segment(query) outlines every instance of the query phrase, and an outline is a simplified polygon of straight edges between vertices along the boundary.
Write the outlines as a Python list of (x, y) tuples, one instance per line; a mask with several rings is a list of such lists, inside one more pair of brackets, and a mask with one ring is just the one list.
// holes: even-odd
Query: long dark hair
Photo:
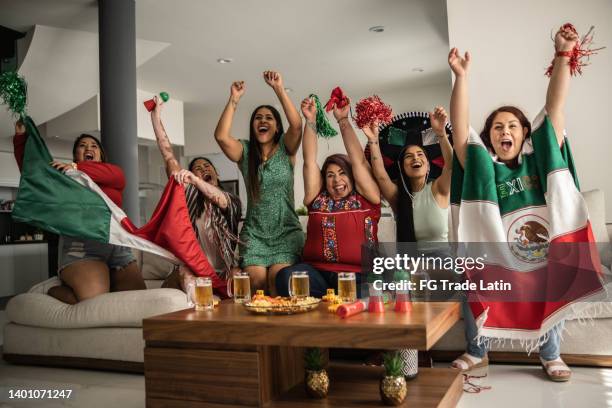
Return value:
[(480, 134), (481, 139), (485, 145), (490, 151), (494, 153), (494, 151), (490, 137), (490, 131), (493, 125), (493, 122), (497, 114), (501, 112), (505, 112), (510, 113), (517, 117), (523, 128), (527, 128), (528, 130), (524, 140), (531, 136), (531, 125), (530, 121), (526, 118), (525, 114), (518, 108), (514, 106), (502, 106), (493, 111), (487, 118), (483, 129)]
[(334, 164), (340, 167), (349, 178), (351, 182), (353, 190), (355, 190), (356, 186), (349, 157), (345, 154), (334, 154), (327, 157), (321, 168), (321, 174), (323, 182), (321, 191), (326, 190), (326, 172), (329, 165)]
[(76, 161), (76, 152), (78, 145), (82, 139), (86, 138), (90, 138), (92, 139), (97, 143), (100, 150), (100, 154), (101, 162), (106, 162), (106, 156), (104, 148), (102, 144), (99, 139), (92, 135), (88, 134), (81, 134), (76, 138), (74, 142), (72, 151), (73, 157), (73, 161)]
[[(396, 182), (398, 190), (397, 214), (396, 242), (416, 242), (416, 236), (414, 226), (413, 201), (410, 195), (413, 193), (411, 185), (403, 166), (405, 153), (408, 148), (415, 146), (420, 148), (424, 154), (429, 166), (432, 166), (426, 151), (421, 145), (409, 144), (402, 149), (395, 164), (399, 167), (399, 176)], [(429, 176), (428, 171), (425, 182), (427, 184)]]
[(253, 127), (253, 122), (258, 111), (263, 108), (270, 110), (275, 119), (276, 123), (277, 131), (274, 136), (274, 143), (278, 143), (284, 132), (281, 116), (278, 110), (272, 106), (268, 105), (260, 105), (253, 112), (250, 119), (249, 140), (248, 169), (248, 188), (249, 198), (255, 202), (259, 200), (260, 188), (260, 184), (259, 171), (262, 160), (261, 148), (259, 143), (256, 138), (256, 133)]

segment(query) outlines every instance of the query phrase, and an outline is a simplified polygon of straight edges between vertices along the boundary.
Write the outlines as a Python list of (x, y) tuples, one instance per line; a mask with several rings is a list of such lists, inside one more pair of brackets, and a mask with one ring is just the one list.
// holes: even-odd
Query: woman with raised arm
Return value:
[(445, 130), (447, 115), (443, 107), (438, 106), (429, 115), (432, 128), (438, 138), (444, 162), (444, 166), (440, 177), (433, 181), (429, 181), (430, 162), (422, 145), (406, 145), (399, 155), (396, 163), (398, 167), (400, 176), (398, 180), (392, 181), (386, 171), (378, 141), (378, 122), (363, 128), (370, 146), (372, 171), (384, 198), (388, 201), (396, 216), (397, 222), (396, 234), (398, 242), (417, 242), (419, 249), (436, 248), (436, 242), (448, 242), (448, 210), (450, 198), (450, 188), (453, 150)]
[[(229, 277), (233, 268), (237, 266), (237, 256), (236, 252), (238, 228), (241, 212), (241, 206), (240, 199), (235, 195), (225, 191), (219, 186), (219, 175), (211, 161), (203, 157), (197, 157), (191, 160), (187, 169), (182, 169), (175, 156), (169, 139), (161, 120), (161, 113), (164, 103), (157, 95), (154, 99), (156, 104), (155, 108), (151, 113), (151, 119), (158, 147), (164, 161), (168, 177), (174, 177), (180, 183), (186, 186), (185, 193), (190, 220), (202, 249), (219, 277), (225, 280)], [(194, 273), (183, 265), (178, 270), (178, 282), (171, 279), (166, 281), (166, 286), (179, 286), (186, 291), (189, 282), (195, 279)]]
[[(59, 241), (58, 272), (62, 285), (50, 288), (47, 294), (65, 303), (74, 304), (104, 293), (120, 291), (146, 289), (142, 276), (130, 248), (76, 237), (61, 236)], [(54, 161), (50, 165), (62, 172), (72, 169), (81, 171), (89, 176), (116, 205), (121, 207), (123, 190), (125, 186), (125, 179), (123, 171), (119, 166), (106, 162), (106, 157), (102, 144), (94, 135), (82, 134), (74, 141), (72, 153), (73, 163)], [(14, 153), (19, 168), (22, 168), (27, 135), (25, 126), (20, 121), (15, 124)]]
[(246, 89), (244, 82), (240, 81), (232, 83), (230, 97), (215, 131), (215, 138), (225, 155), (231, 160), (237, 163), (245, 181), (248, 193), (247, 213), (240, 236), (240, 245), (241, 267), (248, 272), (254, 289), (269, 289), (270, 293), (275, 294), (274, 281), (279, 270), (298, 261), (304, 242), (304, 236), (294, 206), (294, 171), (295, 157), (301, 141), (302, 133), (302, 119), (285, 90), (280, 73), (266, 70), (263, 74), (265, 82), (273, 89), (281, 104), (290, 127), (285, 132), (280, 114), (273, 106), (263, 105), (256, 108), (251, 115), (249, 130), (249, 140), (238, 140), (231, 133), (231, 127), (238, 104)]
[[(545, 110), (531, 124), (521, 110), (513, 106), (503, 106), (494, 110), (487, 118), (480, 136), (469, 127), (468, 75), (471, 59), (467, 51), (463, 57), (455, 47), (449, 53), (448, 62), (455, 76), (450, 111), (455, 149), (460, 166), (455, 167), (453, 177), (462, 187), (453, 192), (453, 217), (459, 242), (490, 242), (486, 255), (496, 258), (496, 264), (487, 269), (492, 273), (502, 267), (504, 275), (512, 280), (512, 293), (538, 293), (540, 298), (509, 302), (489, 302), (472, 297), (463, 305), (467, 351), (452, 363), (453, 367), (471, 375), (485, 375), (488, 367), (487, 349), (491, 339), (516, 339), (527, 345), (529, 351), (539, 348), (540, 359), (545, 372), (552, 381), (562, 382), (570, 379), (571, 371), (560, 357), (560, 335), (565, 317), (572, 307), (559, 308), (547, 295), (551, 287), (545, 284), (534, 287), (534, 282), (544, 282), (549, 273), (555, 273), (555, 285), (563, 285), (566, 278), (576, 292), (566, 306), (572, 306), (572, 302), (598, 290), (597, 283), (580, 293), (576, 285), (580, 281), (587, 282), (592, 278), (585, 274), (576, 280), (576, 269), (571, 267), (555, 268), (555, 258), (550, 256), (559, 246), (559, 240), (582, 241), (581, 230), (587, 237), (589, 228), (586, 206), (578, 190), (569, 148), (564, 138), (564, 109), (570, 78), (568, 58), (578, 39), (578, 34), (564, 26), (555, 35), (555, 59), (546, 97)], [(495, 242), (509, 242), (498, 252)]]
[(357, 284), (361, 282), (361, 245), (366, 242), (377, 242), (377, 231), (380, 214), (380, 192), (373, 178), (361, 147), (348, 118), (350, 104), (340, 109), (334, 106), (334, 115), (339, 124), (343, 140), (348, 154), (335, 154), (328, 157), (320, 169), (317, 163), (316, 108), (314, 100), (310, 98), (302, 100), (301, 109), (306, 120), (303, 145), (304, 204), (309, 210), (307, 236), (303, 254), (303, 263), (285, 268), (276, 276), (276, 287), (281, 295), (288, 295), (288, 285), (293, 271), (307, 271), (310, 279), (310, 296), (320, 297), (326, 294), (326, 288), (338, 288), (338, 272), (355, 272)]

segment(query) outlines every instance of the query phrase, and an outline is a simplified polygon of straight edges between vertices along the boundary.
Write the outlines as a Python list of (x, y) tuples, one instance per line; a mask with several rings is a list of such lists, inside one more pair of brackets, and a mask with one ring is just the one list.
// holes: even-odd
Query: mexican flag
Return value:
[(214, 288), (224, 294), (226, 284), (216, 274), (199, 245), (189, 219), (184, 188), (171, 177), (167, 184), (160, 200), (149, 222), (141, 228), (136, 228), (121, 209), (84, 173), (77, 170), (69, 170), (65, 174), (49, 166), (52, 158), (31, 117), (26, 117), (24, 121), (28, 136), (25, 148), (19, 189), (12, 216), (16, 221), (28, 223), (57, 234), (86, 239), (133, 248), (158, 255), (177, 263), (182, 262), (192, 270), (196, 275), (210, 277)]
[[(478, 287), (467, 295), (482, 339), (517, 339), (529, 350), (533, 350), (547, 339), (546, 333), (568, 317), (587, 317), (594, 300), (605, 300), (605, 293), (601, 277), (601, 266), (585, 202), (581, 195), (567, 138), (560, 149), (551, 122), (543, 110), (534, 121), (532, 136), (525, 141), (516, 169), (495, 160), (475, 131), (470, 129), (464, 170), (455, 159), (451, 191), (452, 240), (464, 248), (463, 256), (484, 257), (484, 268), (467, 270), (467, 278)], [(492, 287), (495, 282), (509, 283), (510, 287)]]

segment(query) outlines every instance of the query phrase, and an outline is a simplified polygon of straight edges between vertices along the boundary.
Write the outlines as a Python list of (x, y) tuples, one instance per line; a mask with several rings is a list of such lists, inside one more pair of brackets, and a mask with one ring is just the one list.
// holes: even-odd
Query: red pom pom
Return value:
[(371, 124), (377, 121), (380, 124), (385, 124), (391, 122), (392, 116), (392, 110), (390, 106), (383, 103), (381, 99), (375, 95), (361, 100), (357, 104), (355, 108), (356, 113), (354, 119), (358, 128), (362, 128)]
[[(598, 54), (596, 52), (606, 47), (597, 48), (595, 49), (591, 48), (593, 39), (593, 31), (594, 27), (592, 26), (588, 32), (580, 39), (576, 43), (576, 44), (571, 51), (563, 52), (557, 52), (556, 56), (569, 56), (570, 75), (574, 76), (577, 74), (582, 74), (582, 67), (589, 65), (584, 59), (589, 60), (591, 55)], [(566, 23), (561, 28), (561, 30), (567, 30), (571, 31), (577, 35), (577, 31), (571, 23)], [(545, 73), (549, 78), (552, 74), (554, 63), (554, 58), (553, 60), (547, 69)]]

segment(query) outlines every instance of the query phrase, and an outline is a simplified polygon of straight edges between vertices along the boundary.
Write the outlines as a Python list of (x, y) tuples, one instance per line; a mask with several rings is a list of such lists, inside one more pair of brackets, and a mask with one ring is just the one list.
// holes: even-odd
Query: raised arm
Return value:
[(214, 133), (215, 138), (221, 149), (228, 159), (234, 162), (238, 162), (242, 158), (243, 149), (242, 144), (230, 134), (234, 115), (240, 99), (244, 93), (246, 88), (244, 81), (232, 82), (230, 96), (228, 101), (220, 118)]
[(304, 162), (303, 166), (304, 188), (304, 198), (303, 202), (305, 206), (309, 206), (319, 193), (323, 183), (319, 167), (317, 161), (317, 147), (316, 124), (316, 106), (313, 98), (305, 98), (301, 104), (301, 111), (305, 118), (306, 122), (304, 130), (303, 151), (303, 156)]
[(151, 119), (158, 147), (165, 163), (167, 177), (171, 177), (173, 173), (178, 172), (181, 168), (179, 163), (175, 156), (167, 134), (161, 120), (161, 110), (162, 112), (164, 101), (156, 96), (154, 98), (156, 104), (154, 109), (151, 113)]
[(546, 110), (554, 128), (559, 146), (563, 144), (564, 137), (563, 133), (565, 125), (564, 118), (564, 109), (569, 89), (570, 79), (569, 52), (574, 48), (579, 36), (568, 28), (564, 29), (562, 28), (556, 33), (555, 40), (555, 56), (552, 71), (546, 97)]
[(448, 206), (450, 195), (450, 188), (452, 171), (453, 149), (449, 141), (446, 132), (445, 126), (447, 122), (447, 114), (443, 107), (437, 106), (429, 115), (432, 128), (438, 138), (444, 162), (444, 166), (441, 175), (432, 183), (432, 191), (439, 205), (443, 207)]
[(362, 130), (368, 139), (368, 143), (370, 147), (371, 160), (373, 175), (385, 200), (389, 203), (394, 212), (397, 210), (397, 198), (398, 190), (397, 186), (390, 178), (385, 168), (383, 159), (379, 144), (379, 126), (377, 122), (365, 127)]
[(453, 129), (453, 136), (454, 146), (460, 165), (464, 167), (469, 131), (469, 108), (468, 73), (471, 59), (469, 52), (465, 52), (464, 58), (460, 56), (457, 48), (452, 48), (448, 57), (448, 62), (451, 69), (455, 75), (455, 80), (452, 92), (450, 106), (450, 117)]
[(298, 151), (302, 135), (302, 120), (296, 108), (285, 90), (282, 77), (280, 73), (273, 71), (265, 71), (263, 74), (265, 82), (272, 87), (280, 102), (289, 124), (284, 140), (285, 147), (289, 156), (294, 156)]
[(173, 174), (173, 175), (178, 183), (183, 184), (188, 183), (192, 184), (206, 197), (216, 205), (222, 209), (226, 209), (229, 204), (229, 200), (227, 194), (217, 187), (207, 182), (196, 176), (189, 170), (182, 169)]
[(334, 116), (338, 122), (345, 147), (349, 156), (357, 191), (368, 201), (373, 204), (380, 204), (380, 190), (373, 176), (369, 165), (365, 157), (362, 147), (352, 126), (348, 117), (350, 108), (350, 100), (342, 109), (334, 105)]

